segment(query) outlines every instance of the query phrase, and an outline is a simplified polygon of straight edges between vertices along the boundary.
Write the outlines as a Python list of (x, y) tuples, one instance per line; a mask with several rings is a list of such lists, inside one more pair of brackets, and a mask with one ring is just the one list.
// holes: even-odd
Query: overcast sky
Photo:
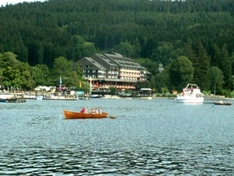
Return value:
[(41, 1), (41, 2), (46, 0), (0, 0), (0, 6), (4, 5), (2, 6), (4, 6), (8, 3), (9, 4), (14, 4), (22, 2), (32, 2)]

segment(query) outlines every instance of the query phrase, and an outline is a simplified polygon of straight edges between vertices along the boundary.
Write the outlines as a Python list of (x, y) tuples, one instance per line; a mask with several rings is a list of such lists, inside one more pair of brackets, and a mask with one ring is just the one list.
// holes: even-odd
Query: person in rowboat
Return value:
[(90, 113), (95, 114), (96, 112), (96, 111), (93, 107), (90, 112)]
[(79, 112), (82, 113), (87, 113), (87, 108), (85, 107)]
[(103, 111), (101, 107), (98, 108), (98, 113), (101, 114), (103, 113)]

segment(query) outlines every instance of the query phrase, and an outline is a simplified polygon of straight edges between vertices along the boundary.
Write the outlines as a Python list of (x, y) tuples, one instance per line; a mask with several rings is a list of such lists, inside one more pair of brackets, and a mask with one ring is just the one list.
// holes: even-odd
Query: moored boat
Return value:
[(45, 96), (44, 95), (43, 100), (69, 100), (73, 101), (73, 100), (77, 101), (78, 99), (76, 97), (72, 97), (58, 96), (50, 95), (52, 96), (47, 97), (49, 96)]
[(5, 101), (8, 103), (25, 103), (26, 101), (26, 99), (22, 98), (10, 98)]
[(152, 97), (140, 97), (140, 99), (147, 100), (152, 100), (154, 98)]
[(43, 96), (41, 95), (39, 95), (35, 97), (37, 101), (38, 100), (43, 100)]
[(188, 83), (186, 87), (184, 88), (182, 93), (178, 94), (176, 98), (176, 102), (181, 103), (186, 103), (199, 104), (203, 104), (204, 100), (204, 94), (200, 92), (202, 91), (200, 89), (196, 84), (192, 84)]
[(6, 93), (1, 93), (0, 96), (0, 102), (7, 102), (7, 98), (8, 99), (14, 98), (14, 94), (8, 93), (4, 94)]
[(153, 97), (153, 90), (150, 88), (141, 88), (139, 92), (139, 95), (140, 99), (148, 100), (152, 100), (153, 99), (152, 95)]
[(233, 104), (230, 102), (226, 102), (220, 101), (218, 102), (214, 102), (214, 105), (228, 105), (229, 106)]
[(92, 94), (91, 93), (90, 98), (103, 98), (103, 96), (98, 94)]
[(5, 98), (0, 98), (0, 102), (7, 102), (7, 99)]
[(99, 113), (82, 113), (74, 111), (63, 110), (64, 115), (65, 119), (94, 119), (107, 118), (108, 114), (107, 112)]

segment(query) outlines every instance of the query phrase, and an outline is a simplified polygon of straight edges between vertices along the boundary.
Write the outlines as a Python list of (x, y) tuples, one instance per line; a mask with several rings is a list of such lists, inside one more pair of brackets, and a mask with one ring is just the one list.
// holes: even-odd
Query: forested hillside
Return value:
[[(163, 0), (50, 0), (47, 2), (23, 3), (15, 5), (9, 5), (0, 8), (0, 54), (9, 51), (17, 55), (19, 60), (23, 62), (28, 62), (30, 66), (34, 66), (38, 64), (44, 64), (52, 69), (54, 59), (63, 56), (69, 60), (76, 61), (85, 56), (90, 56), (96, 52), (118, 52), (128, 57), (138, 60), (151, 71), (153, 75), (151, 82), (153, 86), (159, 89), (163, 87), (169, 87), (165, 77), (170, 77), (170, 89), (177, 88), (181, 88), (179, 84), (184, 83), (184, 78), (179, 78), (171, 75), (170, 73), (178, 72), (175, 61), (178, 62), (178, 57), (187, 58), (192, 62), (193, 67), (193, 71), (191, 79), (195, 82), (201, 84), (201, 87), (208, 90), (213, 86), (210, 82), (214, 81), (211, 74), (212, 70), (216, 73), (220, 71), (223, 78), (220, 84), (220, 92), (223, 89), (233, 90), (233, 81), (231, 77), (233, 75), (234, 49), (234, 4), (233, 0), (175, 0), (177, 1)], [(157, 69), (158, 64), (162, 64), (167, 71), (164, 76), (160, 75)], [(171, 68), (171, 64), (174, 64), (174, 68)]]

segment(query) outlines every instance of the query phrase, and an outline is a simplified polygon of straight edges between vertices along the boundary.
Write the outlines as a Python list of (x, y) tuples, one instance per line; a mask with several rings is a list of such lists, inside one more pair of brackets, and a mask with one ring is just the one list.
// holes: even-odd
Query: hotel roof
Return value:
[(101, 63), (96, 62), (93, 58), (87, 57), (85, 57), (86, 61), (88, 61), (94, 65), (96, 67), (102, 70), (106, 70), (107, 69), (100, 64)]
[(103, 60), (103, 61), (111, 66), (119, 66), (115, 63), (117, 62), (112, 61), (114, 60), (110, 58), (105, 56), (106, 55), (100, 54), (94, 54), (98, 57), (100, 57), (98, 58)]
[(134, 60), (129, 58), (123, 57), (124, 56), (118, 53), (113, 53), (115, 54), (105, 54), (100, 57), (102, 58), (106, 58), (104, 59), (109, 61), (108, 62), (114, 65), (117, 65), (121, 67), (125, 67), (139, 69), (146, 69), (143, 67)]

